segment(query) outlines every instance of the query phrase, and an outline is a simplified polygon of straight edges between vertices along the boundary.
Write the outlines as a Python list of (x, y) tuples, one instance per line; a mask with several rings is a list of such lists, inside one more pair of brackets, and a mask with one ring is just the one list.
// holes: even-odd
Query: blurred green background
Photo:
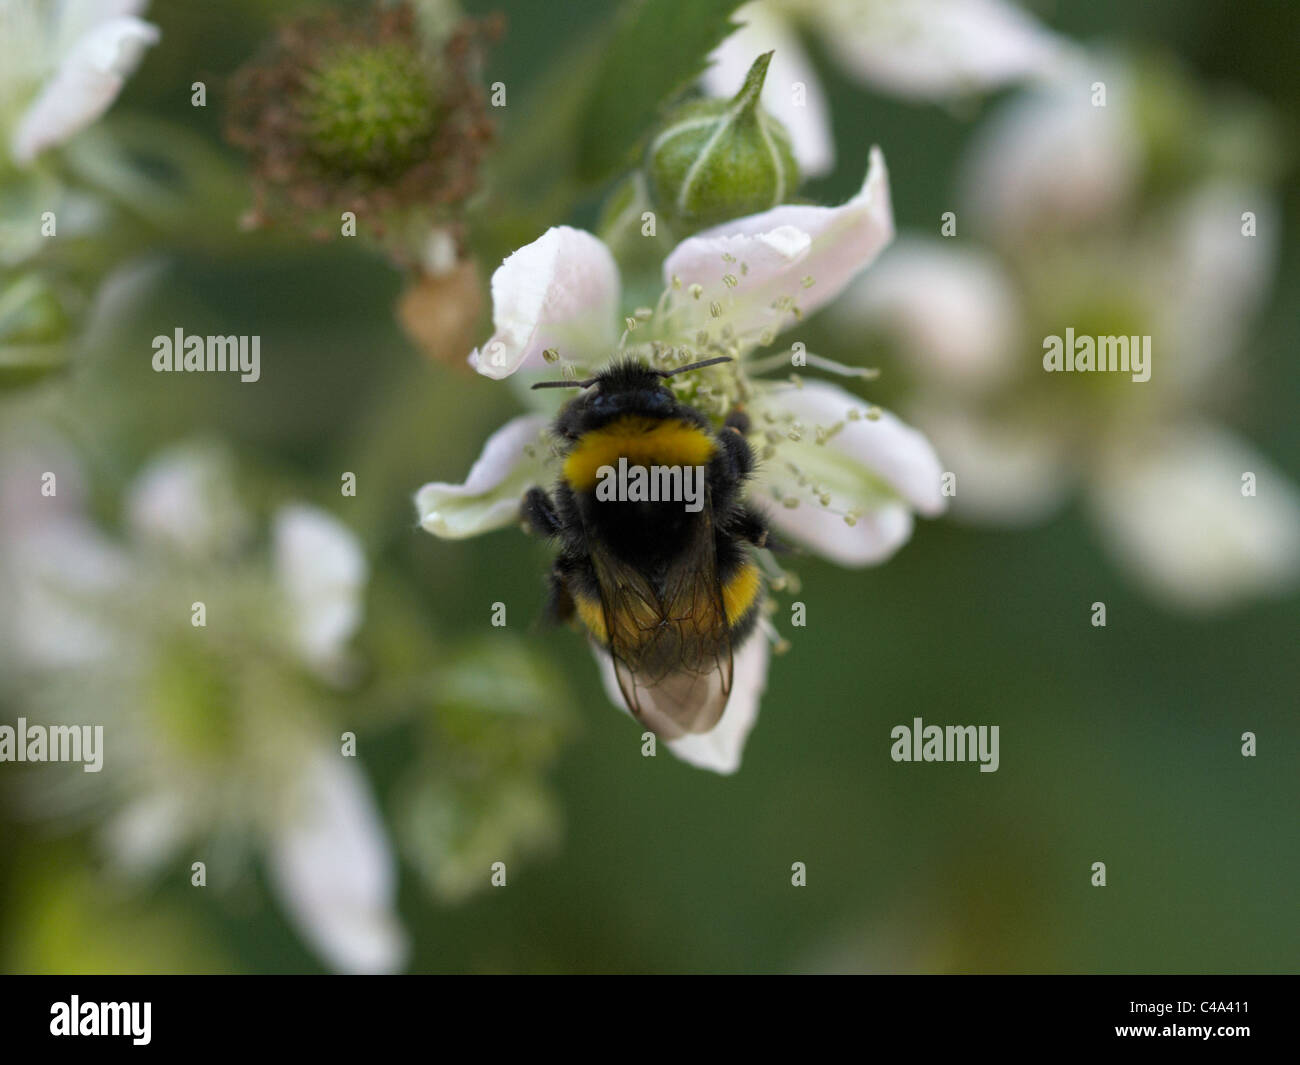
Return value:
[[(776, 662), (741, 772), (727, 779), (640, 752), (639, 730), (608, 705), (587, 648), (573, 633), (537, 628), (549, 551), (509, 530), (468, 542), (439, 542), (416, 529), (409, 496), (425, 480), (460, 480), (488, 434), (517, 408), (507, 388), (421, 357), (391, 317), (402, 279), (380, 259), (342, 241), (319, 246), (287, 237), (182, 235), (153, 247), (162, 275), (146, 299), (96, 342), (57, 402), (89, 413), (77, 422), (98, 499), (111, 502), (145, 457), (166, 443), (206, 433), (230, 440), (241, 458), (332, 509), (362, 535), (374, 569), (403, 587), (434, 634), (491, 636), (489, 605), (498, 599), (569, 685), (576, 728), (553, 773), (564, 829), (550, 854), (512, 865), (507, 889), (486, 890), (459, 906), (435, 904), (404, 863), (399, 907), (414, 943), (411, 971), (715, 971), (1274, 972), (1300, 969), (1300, 722), (1296, 662), (1300, 600), (1294, 597), (1199, 621), (1168, 613), (1125, 583), (1076, 507), (1030, 532), (975, 532), (945, 521), (925, 522), (890, 564), (852, 572), (809, 558), (796, 561), (810, 621)], [(217, 902), (182, 877), (133, 895), (105, 889), (86, 833), (55, 833), (8, 810), (0, 826), (0, 968), (6, 971), (318, 971), (257, 877)], [(1204, 0), (1134, 4), (1114, 0), (1030, 4), (1055, 29), (1084, 42), (1110, 42), (1177, 56), (1200, 81), (1238, 85), (1272, 103), (1293, 150), (1300, 116), (1295, 5)], [(834, 175), (805, 187), (808, 196), (836, 203), (858, 188), (872, 142), (887, 152), (899, 229), (933, 232), (952, 199), (954, 163), (991, 100), (959, 114), (869, 94), (840, 76), (812, 44), (831, 99), (840, 158)], [(255, 51), (285, 4), (153, 4), (164, 39), (126, 89), (116, 111), (181, 122), (235, 166), (220, 137), (221, 104), (192, 110), (187, 87), (196, 78), (215, 86)], [(1300, 179), (1292, 165), (1283, 192), (1287, 233), (1276, 283), (1245, 354), (1252, 372), (1227, 417), (1292, 477), (1299, 480)], [(507, 81), (514, 108), (556, 53), (608, 13), (608, 3), (467, 2), (470, 12), (505, 11), (509, 30), (488, 58), (485, 81)], [(145, 354), (160, 323), (184, 322), (187, 331), (261, 334), (261, 384), (152, 374)], [(1001, 769), (985, 775), (969, 764), (894, 764), (889, 729), (913, 718), (1001, 725)], [(410, 752), (405, 725), (368, 736), (363, 761), (383, 804)], [(358, 497), (340, 506), (336, 489), (340, 470), (358, 472)], [(550, 222), (594, 223), (597, 198)], [(1240, 734), (1259, 736), (1259, 757), (1240, 757)], [(1089, 625), (1090, 603), (1107, 603), (1107, 628)], [(792, 862), (807, 863), (808, 887), (791, 887)], [(1090, 887), (1092, 862), (1106, 862), (1108, 886)]]

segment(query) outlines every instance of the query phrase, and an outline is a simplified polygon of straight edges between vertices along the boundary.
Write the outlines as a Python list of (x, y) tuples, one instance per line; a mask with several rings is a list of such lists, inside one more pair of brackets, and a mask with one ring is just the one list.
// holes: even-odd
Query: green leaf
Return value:
[(64, 345), (50, 345), (13, 347), (0, 345), (0, 392), (23, 388), (67, 367), (68, 363), (68, 351)]
[(0, 290), (0, 390), (23, 387), (65, 367), (68, 356), (66, 344), (71, 328), (71, 316), (57, 290), (40, 276), (32, 274), (20, 277)]
[(708, 54), (737, 26), (729, 19), (739, 0), (694, 0), (686, 5), (677, 0), (638, 0), (628, 6), (615, 29), (588, 97), (578, 147), (578, 174), (585, 182), (600, 183), (634, 160), (635, 152), (656, 122), (664, 105), (692, 84), (704, 70)]

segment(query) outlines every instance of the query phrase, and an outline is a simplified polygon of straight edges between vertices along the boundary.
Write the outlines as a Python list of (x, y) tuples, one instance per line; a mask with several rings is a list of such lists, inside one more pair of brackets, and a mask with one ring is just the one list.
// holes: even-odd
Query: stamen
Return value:
[(771, 643), (773, 654), (782, 655), (788, 652), (791, 648), (791, 643), (780, 635), (772, 622), (768, 618), (764, 617), (759, 619), (760, 628)]
[(850, 366), (807, 352), (806, 357), (809, 365), (840, 376), (860, 378), (866, 380), (873, 380), (878, 378), (881, 371), (877, 368), (858, 367)]
[(843, 421), (835, 422), (830, 428), (825, 428), (820, 426), (816, 427), (816, 444), (823, 445), (832, 438), (844, 428), (846, 423)]

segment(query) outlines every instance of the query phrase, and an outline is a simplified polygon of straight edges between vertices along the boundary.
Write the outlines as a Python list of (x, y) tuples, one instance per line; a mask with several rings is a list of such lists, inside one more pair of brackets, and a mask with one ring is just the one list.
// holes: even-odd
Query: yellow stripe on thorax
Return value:
[(576, 492), (592, 491), (598, 482), (598, 470), (603, 466), (616, 467), (620, 458), (626, 458), (628, 466), (700, 466), (708, 462), (715, 448), (714, 440), (706, 431), (688, 422), (675, 419), (654, 419), (637, 416), (624, 416), (584, 435), (565, 459), (563, 473), (566, 480)]
[(723, 604), (728, 624), (733, 626), (751, 608), (757, 597), (761, 588), (761, 576), (758, 568), (753, 561), (746, 560), (736, 572), (722, 587)]

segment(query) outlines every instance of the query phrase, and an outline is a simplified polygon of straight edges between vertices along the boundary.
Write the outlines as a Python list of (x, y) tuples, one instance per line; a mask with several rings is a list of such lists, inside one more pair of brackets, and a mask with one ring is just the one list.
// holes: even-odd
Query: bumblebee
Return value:
[[(561, 447), (562, 473), (551, 493), (534, 486), (525, 496), (521, 515), (528, 531), (558, 543), (559, 551), (550, 575), (549, 617), (562, 622), (576, 618), (610, 656), (624, 701), (635, 718), (666, 739), (710, 731), (721, 719), (732, 688), (734, 651), (757, 627), (764, 580), (750, 550), (768, 543), (765, 517), (741, 498), (756, 459), (745, 438), (750, 422), (742, 410), (733, 410), (718, 432), (706, 416), (678, 399), (664, 381), (675, 374), (730, 360), (724, 356), (665, 372), (635, 360), (618, 361), (591, 379), (577, 382), (543, 382), (533, 387), (579, 387), (583, 391), (561, 409), (552, 430)], [(610, 498), (597, 487), (604, 470), (615, 467), (702, 468), (703, 502), (693, 510), (672, 499)]]

